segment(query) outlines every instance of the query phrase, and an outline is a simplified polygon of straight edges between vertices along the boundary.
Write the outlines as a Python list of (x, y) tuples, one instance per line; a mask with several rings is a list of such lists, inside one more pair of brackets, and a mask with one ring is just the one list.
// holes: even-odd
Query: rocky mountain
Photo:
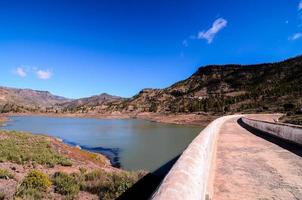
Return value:
[(221, 113), (229, 112), (282, 111), (288, 109), (294, 109), (302, 106), (302, 55), (282, 62), (253, 65), (212, 65), (199, 68), (192, 76), (169, 87), (164, 89), (147, 89), (143, 90), (137, 95), (125, 102), (122, 111), (135, 111), (140, 112), (144, 111), (153, 112), (210, 112)]
[(0, 111), (4, 112), (11, 111), (17, 112), (30, 111), (35, 111), (40, 110), (49, 106), (56, 105), (56, 104), (70, 101), (70, 99), (69, 99), (51, 94), (50, 92), (27, 89), (21, 89), (5, 87), (0, 87)]
[(110, 95), (106, 93), (102, 93), (102, 94), (89, 97), (85, 98), (82, 98), (66, 102), (59, 104), (55, 105), (58, 107), (64, 112), (87, 112), (87, 110), (99, 110), (106, 109), (109, 107), (106, 105), (115, 102), (121, 102), (125, 99), (124, 98), (117, 96)]

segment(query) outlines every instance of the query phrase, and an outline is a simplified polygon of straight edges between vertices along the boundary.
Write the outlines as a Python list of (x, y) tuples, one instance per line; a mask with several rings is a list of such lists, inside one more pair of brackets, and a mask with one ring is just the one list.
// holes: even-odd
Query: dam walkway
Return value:
[[(257, 199), (261, 200), (272, 199), (277, 200), (302, 199), (302, 151), (301, 146), (281, 141), (276, 138), (251, 130), (240, 122), (240, 117), (236, 117), (228, 120), (222, 125), (218, 136), (215, 162), (214, 166), (213, 195), (213, 200), (253, 200)], [(273, 115), (252, 115), (248, 117), (266, 121), (270, 121), (279, 116)]]

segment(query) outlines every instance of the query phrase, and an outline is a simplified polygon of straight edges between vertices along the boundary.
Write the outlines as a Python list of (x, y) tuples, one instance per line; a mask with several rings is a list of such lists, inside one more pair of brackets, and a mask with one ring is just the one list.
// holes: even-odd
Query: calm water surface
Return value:
[(87, 118), (59, 118), (34, 116), (11, 117), (11, 121), (7, 123), (7, 126), (0, 128), (11, 130), (26, 131), (38, 134), (45, 134), (61, 138), (67, 143), (73, 145), (79, 145), (83, 148), (89, 150), (103, 153), (110, 157), (112, 162), (126, 169), (135, 170), (139, 169), (154, 170), (182, 152), (186, 147), (196, 136), (200, 131), (202, 127), (197, 127), (157, 123), (144, 120), (131, 119), (123, 120), (107, 120)]

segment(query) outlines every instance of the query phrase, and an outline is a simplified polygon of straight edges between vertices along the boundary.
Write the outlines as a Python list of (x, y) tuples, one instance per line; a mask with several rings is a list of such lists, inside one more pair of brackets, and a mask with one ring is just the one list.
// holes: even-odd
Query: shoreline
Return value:
[(4, 116), (0, 114), (0, 127), (3, 126), (5, 126), (5, 124), (8, 120), (9, 122), (9, 116)]
[[(60, 173), (70, 177), (79, 177), (81, 179), (87, 175), (108, 175), (108, 181), (112, 181), (114, 183), (113, 177), (127, 178), (127, 180), (132, 180), (132, 185), (142, 177), (147, 174), (147, 171), (131, 171), (113, 166), (108, 158), (103, 154), (79, 148), (78, 146), (71, 146), (60, 139), (52, 136), (40, 134), (33, 134), (29, 132), (20, 132), (16, 131), (0, 130), (0, 142), (2, 146), (8, 147), (12, 148), (9, 151), (14, 153), (15, 157), (9, 157), (8, 151), (2, 151), (0, 156), (4, 161), (0, 163), (0, 167), (3, 173), (6, 172), (6, 177), (1, 179), (0, 187), (1, 193), (5, 195), (5, 199), (13, 199), (18, 192), (18, 188), (24, 181), (28, 175), (33, 171), (43, 175), (49, 179), (51, 179), (55, 174)], [(83, 188), (75, 193), (78, 198), (75, 199), (99, 199), (98, 194), (90, 191), (90, 190)], [(49, 187), (47, 191), (51, 199), (64, 199), (69, 196), (64, 193), (58, 193), (55, 189), (56, 183), (54, 182)], [(101, 187), (106, 188), (106, 184), (98, 185), (97, 182), (84, 181), (80, 183), (88, 186)], [(19, 162), (14, 158), (20, 158), (21, 162)], [(28, 160), (26, 159), (28, 155), (30, 155)], [(20, 144), (22, 148), (18, 148)], [(80, 189), (80, 184), (77, 185)]]
[[(65, 141), (63, 139), (45, 134), (35, 134), (31, 133), (31, 134), (36, 135), (42, 135), (52, 140), (54, 140), (62, 144), (59, 146), (65, 146), (65, 149), (76, 149), (88, 152), (88, 153), (100, 155), (105, 157), (107, 159), (106, 163), (107, 161), (111, 167), (116, 168), (121, 170), (125, 170), (122, 168), (121, 168), (118, 157), (118, 155), (113, 155), (115, 156), (111, 157), (105, 153), (101, 150), (97, 151), (89, 150), (89, 148), (87, 147), (81, 146), (78, 144), (72, 144), (71, 142)], [(19, 115), (11, 114), (13, 115), (1, 116), (0, 114), (0, 127), (5, 127), (7, 122), (11, 119), (8, 118), (11, 116), (35, 116), (33, 115)], [(100, 147), (101, 149), (106, 150), (112, 150), (108, 148), (108, 149), (101, 147)], [(39, 115), (34, 115), (37, 116), (41, 116)]]
[(167, 114), (159, 113), (155, 113), (144, 112), (140, 113), (118, 113), (100, 114), (90, 113), (86, 114), (74, 113), (62, 113), (58, 114), (54, 113), (10, 113), (0, 114), (0, 124), (8, 121), (10, 116), (43, 116), (47, 117), (66, 118), (70, 117), (71, 118), (87, 118), (104, 119), (108, 120), (113, 119), (139, 119), (146, 120), (154, 122), (171, 124), (184, 125), (188, 125), (205, 127), (212, 121), (221, 116), (217, 115), (204, 114), (190, 113)]
[[(44, 113), (6, 113), (4, 114), (0, 114), (0, 120), (1, 118), (0, 126), (5, 126), (5, 122), (9, 121), (11, 116), (39, 116), (44, 117), (67, 118), (85, 118), (104, 119), (108, 120), (113, 119), (137, 119), (146, 120), (158, 123), (174, 124), (176, 125), (197, 126), (202, 129), (208, 125), (212, 121), (219, 116), (215, 116), (192, 114), (168, 114), (146, 113), (140, 113), (135, 115), (123, 114), (108, 114), (104, 115), (104, 114), (100, 115), (92, 114), (66, 114)], [(78, 148), (91, 153), (97, 153), (107, 158), (111, 166), (119, 169), (124, 170), (120, 164), (119, 155), (114, 153), (114, 156), (111, 156), (105, 153), (101, 150), (96, 151), (88, 148), (88, 147), (81, 146), (78, 144), (73, 144), (68, 141), (65, 141), (60, 138), (56, 138), (56, 140), (60, 141), (64, 144), (72, 148), (78, 147)], [(99, 148), (104, 149), (103, 146)], [(53, 137), (48, 135), (47, 135), (49, 137)]]

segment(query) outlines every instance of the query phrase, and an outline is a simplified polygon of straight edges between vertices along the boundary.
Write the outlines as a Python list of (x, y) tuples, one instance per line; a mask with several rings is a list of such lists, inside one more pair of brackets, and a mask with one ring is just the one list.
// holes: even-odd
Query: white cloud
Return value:
[(302, 38), (302, 33), (296, 33), (290, 37), (289, 36), (289, 40), (294, 41), (294, 40), (298, 40), (298, 39)]
[(27, 75), (26, 71), (21, 67), (18, 67), (15, 71), (16, 75), (18, 75), (20, 77), (26, 77)]
[(302, 0), (299, 2), (298, 9), (298, 10), (302, 10)]
[(209, 44), (212, 43), (213, 40), (218, 32), (219, 32), (224, 28), (226, 27), (228, 22), (225, 19), (221, 18), (217, 18), (213, 23), (211, 28), (206, 31), (203, 31), (199, 32), (197, 38), (199, 39), (203, 39), (207, 40)]
[(37, 69), (36, 74), (39, 79), (47, 80), (45, 79), (50, 79), (52, 77), (53, 73), (49, 70), (38, 70)]

